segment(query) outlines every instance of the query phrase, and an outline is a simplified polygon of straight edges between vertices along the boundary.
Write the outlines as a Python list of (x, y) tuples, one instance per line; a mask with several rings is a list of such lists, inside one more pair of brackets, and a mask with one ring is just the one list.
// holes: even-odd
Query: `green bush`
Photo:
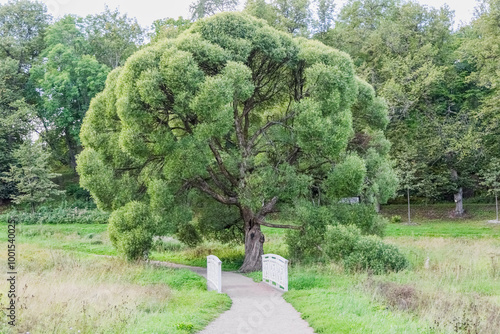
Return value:
[(372, 205), (356, 204), (357, 205), (343, 204), (317, 207), (309, 204), (304, 206), (296, 212), (295, 218), (302, 226), (301, 230), (287, 231), (286, 240), (289, 250), (289, 256), (291, 260), (315, 260), (313, 261), (323, 260), (324, 254), (322, 247), (324, 243), (325, 235), (328, 226), (342, 225), (347, 226), (352, 225), (357, 227), (360, 234), (367, 235), (374, 234), (382, 237), (387, 221), (385, 218), (377, 214)]
[(331, 212), (328, 207), (315, 207), (311, 205), (304, 205), (304, 207), (298, 210), (296, 214), (296, 218), (302, 225), (302, 230), (289, 230), (286, 235), (286, 242), (288, 246), (290, 259), (296, 261), (301, 260), (321, 259), (323, 255), (320, 245), (322, 244), (326, 228), (330, 224), (332, 224)]
[(398, 224), (402, 222), (402, 217), (399, 215), (393, 215), (392, 217), (391, 215), (390, 223), (393, 224)]
[(361, 204), (349, 205), (351, 204), (337, 204), (331, 206), (332, 220), (343, 225), (354, 225), (361, 229), (362, 234), (369, 235), (377, 235), (382, 237), (387, 224), (387, 220), (376, 212), (373, 205)]
[(196, 228), (193, 224), (189, 223), (187, 223), (179, 226), (176, 234), (178, 240), (190, 247), (195, 247), (202, 242), (202, 239)]
[(124, 206), (113, 212), (110, 217), (108, 230), (110, 239), (115, 248), (128, 259), (131, 260), (142, 258), (146, 258), (152, 246), (153, 232), (154, 228), (147, 204), (134, 201), (128, 203)]
[(341, 225), (336, 226), (329, 226), (325, 234), (325, 240), (323, 246), (323, 248), (328, 257), (336, 261), (339, 261), (345, 258), (349, 255), (354, 252), (356, 245), (362, 237), (361, 232), (356, 226), (350, 225), (345, 226)]
[(66, 186), (66, 195), (78, 201), (92, 201), (90, 193), (88, 190), (82, 188), (79, 184), (71, 183)]
[(396, 246), (384, 243), (378, 236), (362, 236), (360, 230), (354, 226), (329, 226), (326, 232), (323, 248), (325, 252), (331, 259), (342, 262), (346, 270), (351, 271), (370, 270), (377, 274), (384, 273), (390, 271), (400, 271), (408, 266), (408, 260), (401, 254)]

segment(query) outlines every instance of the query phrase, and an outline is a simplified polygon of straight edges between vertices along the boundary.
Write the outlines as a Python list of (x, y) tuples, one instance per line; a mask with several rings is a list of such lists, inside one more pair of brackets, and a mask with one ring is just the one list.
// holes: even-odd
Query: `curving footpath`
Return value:
[[(264, 283), (257, 283), (245, 276), (234, 272), (222, 272), (222, 292), (227, 294), (232, 300), (232, 305), (230, 309), (222, 314), (214, 321), (207, 326), (200, 334), (283, 334), (314, 334), (313, 330), (294, 308), (287, 302), (283, 298), (281, 292)], [(150, 261), (150, 263), (160, 265), (176, 268), (183, 268), (191, 270), (206, 278), (206, 268), (196, 267), (174, 264), (158, 261)]]

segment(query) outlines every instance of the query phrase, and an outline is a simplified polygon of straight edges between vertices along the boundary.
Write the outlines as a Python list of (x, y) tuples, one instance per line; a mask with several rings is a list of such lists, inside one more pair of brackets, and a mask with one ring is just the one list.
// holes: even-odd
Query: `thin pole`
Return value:
[[(410, 202), (409, 187), (407, 187), (407, 191), (408, 207), (408, 223), (411, 223), (410, 206)], [(497, 209), (497, 213), (498, 215), (498, 211)], [(497, 219), (498, 221), (498, 218)]]
[(496, 208), (496, 219), (497, 223), (499, 219), (498, 210), (498, 196), (496, 192), (495, 192)]

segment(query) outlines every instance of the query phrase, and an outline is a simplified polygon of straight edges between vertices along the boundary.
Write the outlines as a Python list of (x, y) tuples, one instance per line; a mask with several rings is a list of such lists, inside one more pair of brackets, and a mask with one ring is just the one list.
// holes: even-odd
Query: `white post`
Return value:
[(217, 290), (220, 294), (222, 291), (221, 267), (222, 262), (217, 256), (213, 255), (209, 255), (207, 258), (207, 290)]
[(278, 255), (274, 254), (263, 254), (262, 257), (262, 267), (263, 281), (268, 284), (282, 291), (288, 291), (288, 260)]

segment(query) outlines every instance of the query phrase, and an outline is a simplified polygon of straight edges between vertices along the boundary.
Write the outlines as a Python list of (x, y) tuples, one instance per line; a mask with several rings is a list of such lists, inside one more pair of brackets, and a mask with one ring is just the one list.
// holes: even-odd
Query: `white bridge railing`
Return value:
[(221, 267), (222, 262), (217, 256), (213, 255), (209, 255), (207, 258), (207, 290), (217, 290), (220, 294), (222, 291)]
[(262, 257), (262, 265), (263, 281), (272, 286), (280, 290), (284, 291), (288, 291), (288, 260), (278, 255), (274, 254), (263, 254)]

